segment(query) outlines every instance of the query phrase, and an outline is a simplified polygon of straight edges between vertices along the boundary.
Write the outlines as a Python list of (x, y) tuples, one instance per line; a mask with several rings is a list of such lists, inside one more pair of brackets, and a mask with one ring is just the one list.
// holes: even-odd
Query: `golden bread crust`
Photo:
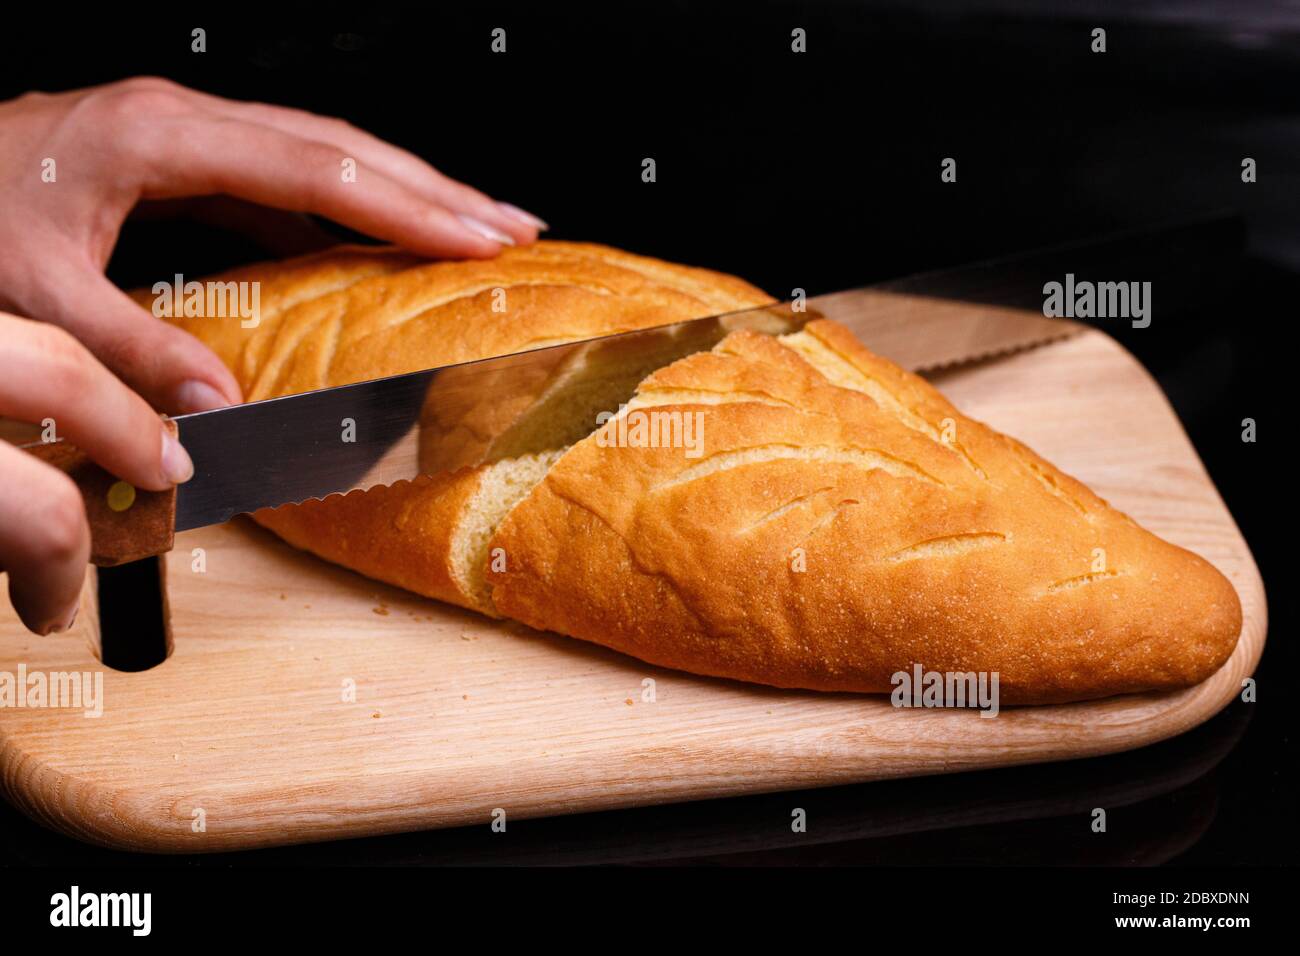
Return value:
[[(493, 260), (427, 262), (384, 248), (344, 247), (296, 259), (250, 266), (212, 277), (209, 281), (260, 281), (261, 318), (256, 328), (244, 329), (229, 319), (181, 318), (174, 322), (215, 348), (235, 373), (248, 401), (257, 400), (634, 329), (766, 304), (772, 297), (737, 278), (703, 269), (674, 265), (593, 244), (547, 241), (505, 250)], [(498, 289), (504, 293), (504, 311), (493, 310)], [(143, 289), (133, 295), (145, 305), (152, 295)]]
[(466, 583), (454, 568), (452, 542), (457, 523), (477, 488), (480, 469), (463, 469), (453, 472), (292, 505), (256, 512), (254, 519), (293, 546), (370, 577), (426, 596), (496, 616), (492, 608), (474, 600)]

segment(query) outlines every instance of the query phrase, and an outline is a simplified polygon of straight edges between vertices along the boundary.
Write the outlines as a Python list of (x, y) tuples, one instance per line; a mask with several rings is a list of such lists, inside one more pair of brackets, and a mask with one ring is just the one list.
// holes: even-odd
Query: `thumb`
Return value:
[[(48, 288), (35, 317), (56, 323), (77, 337), (113, 372), (157, 409), (170, 414), (184, 414), (241, 402), (241, 389), (231, 372), (211, 350), (190, 333), (161, 321), (126, 295), (95, 268), (68, 267), (56, 278), (57, 286)], [(211, 320), (238, 322), (238, 318)]]

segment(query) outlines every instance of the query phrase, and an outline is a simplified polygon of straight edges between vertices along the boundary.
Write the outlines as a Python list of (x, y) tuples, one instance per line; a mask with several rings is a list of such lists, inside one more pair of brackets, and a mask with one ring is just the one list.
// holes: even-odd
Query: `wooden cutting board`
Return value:
[[(1004, 709), (995, 720), (970, 711), (898, 710), (882, 697), (784, 691), (666, 671), (585, 643), (490, 620), (386, 587), (292, 550), (246, 520), (180, 535), (164, 566), (173, 650), (166, 662), (144, 673), (118, 673), (98, 663), (93, 581), (89, 579), (77, 630), (41, 639), (25, 632), (6, 603), (0, 602), (0, 672), (103, 672), (104, 714), (96, 719), (74, 709), (0, 708), (0, 789), (31, 816), (81, 839), (117, 847), (166, 852), (214, 851), (491, 822), (497, 810), (509, 819), (1092, 756), (1133, 748), (1175, 735), (1209, 718), (1237, 694), (1261, 655), (1267, 626), (1263, 587), (1251, 554), (1161, 391), (1135, 360), (1108, 336), (1091, 330), (1074, 338), (932, 377), (963, 411), (1017, 437), (1158, 534), (1208, 558), (1232, 580), (1243, 602), (1244, 628), (1236, 651), (1216, 676), (1186, 691), (1059, 706)], [(192, 571), (194, 548), (204, 548), (206, 571)], [(654, 682), (654, 701), (642, 697), (648, 679)]]

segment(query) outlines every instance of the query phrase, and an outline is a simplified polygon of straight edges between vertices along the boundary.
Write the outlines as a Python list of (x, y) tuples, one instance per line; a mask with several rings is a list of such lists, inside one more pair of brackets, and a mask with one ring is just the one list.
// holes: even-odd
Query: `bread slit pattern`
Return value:
[(987, 479), (987, 475), (957, 441), (945, 442), (939, 429), (908, 407), (882, 384), (856, 367), (848, 358), (806, 332), (781, 337), (782, 343), (796, 351), (832, 383), (866, 393), (906, 426), (947, 447), (959, 455), (969, 468), (982, 478)]
[(1030, 473), (1049, 493), (1062, 501), (1085, 518), (1089, 517), (1089, 513), (1086, 507), (1078, 500), (1062, 488), (1054, 476), (1045, 468), (1029, 459), (1017, 448), (1012, 449), (1023, 465)]
[(755, 402), (782, 407), (795, 408), (792, 404), (762, 393), (732, 393), (699, 389), (694, 390), (669, 388), (648, 391), (629, 404), (629, 408), (651, 407), (666, 404), (724, 404), (740, 402)]
[(826, 486), (805, 494), (800, 495), (764, 515), (755, 521), (741, 529), (741, 533), (748, 533), (769, 522), (778, 520), (796, 508), (805, 507), (818, 496), (834, 491), (833, 486)]
[(883, 560), (897, 562), (956, 555), (1006, 541), (1008, 536), (994, 532), (979, 532), (934, 538), (900, 550), (889, 555)]
[(1046, 589), (1048, 593), (1076, 588), (1121, 575), (1122, 571), (1104, 571), (1082, 575), (1050, 584)]
[(863, 504), (855, 499), (842, 499), (833, 508), (821, 517), (794, 542), (795, 547), (802, 546), (824, 528), (836, 520), (842, 512), (849, 508)]
[(780, 459), (790, 459), (805, 462), (848, 465), (866, 470), (879, 470), (898, 478), (905, 478), (942, 486), (942, 482), (915, 465), (875, 449), (818, 446), (806, 447), (791, 445), (766, 445), (732, 450), (707, 459), (653, 488), (657, 491), (680, 486), (732, 468), (762, 464)]
[[(963, 415), (924, 380), (871, 353), (840, 325), (818, 319), (781, 339), (735, 332), (714, 348), (665, 365), (648, 354), (633, 380), (591, 387), (577, 364), (538, 370), (527, 401), (504, 406), (487, 387), (480, 403), (437, 425), (459, 436), (463, 467), (421, 479), (258, 513), (254, 518), (291, 544), (362, 573), (437, 599), (613, 648), (659, 666), (783, 687), (887, 694), (898, 671), (998, 672), (1003, 704), (1045, 703), (1189, 686), (1211, 675), (1231, 653), (1241, 628), (1241, 606), (1230, 583), (1206, 561), (1156, 537), (1021, 444)], [(322, 256), (240, 270), (240, 278), (263, 278), (263, 326), (249, 331), (178, 319), (229, 362), (250, 398), (263, 398), (771, 303), (770, 297), (740, 280), (591, 245), (544, 241), (485, 262), (420, 262), (387, 250), (341, 249)], [(629, 440), (631, 415), (689, 415), (700, 424), (697, 448)], [(608, 403), (639, 379), (634, 396), (617, 409)]]

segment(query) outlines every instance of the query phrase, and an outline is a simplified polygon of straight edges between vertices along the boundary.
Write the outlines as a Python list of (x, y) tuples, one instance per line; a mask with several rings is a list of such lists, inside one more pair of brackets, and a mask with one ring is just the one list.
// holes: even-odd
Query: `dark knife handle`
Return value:
[[(176, 487), (160, 492), (139, 490), (114, 476), (96, 464), (77, 448), (64, 441), (27, 445), (25, 450), (69, 475), (77, 485), (83, 497), (91, 534), (91, 562), (98, 566), (113, 566), (170, 551), (173, 547), (176, 505)], [(177, 429), (175, 422), (166, 419), (164, 423), (175, 435)]]

